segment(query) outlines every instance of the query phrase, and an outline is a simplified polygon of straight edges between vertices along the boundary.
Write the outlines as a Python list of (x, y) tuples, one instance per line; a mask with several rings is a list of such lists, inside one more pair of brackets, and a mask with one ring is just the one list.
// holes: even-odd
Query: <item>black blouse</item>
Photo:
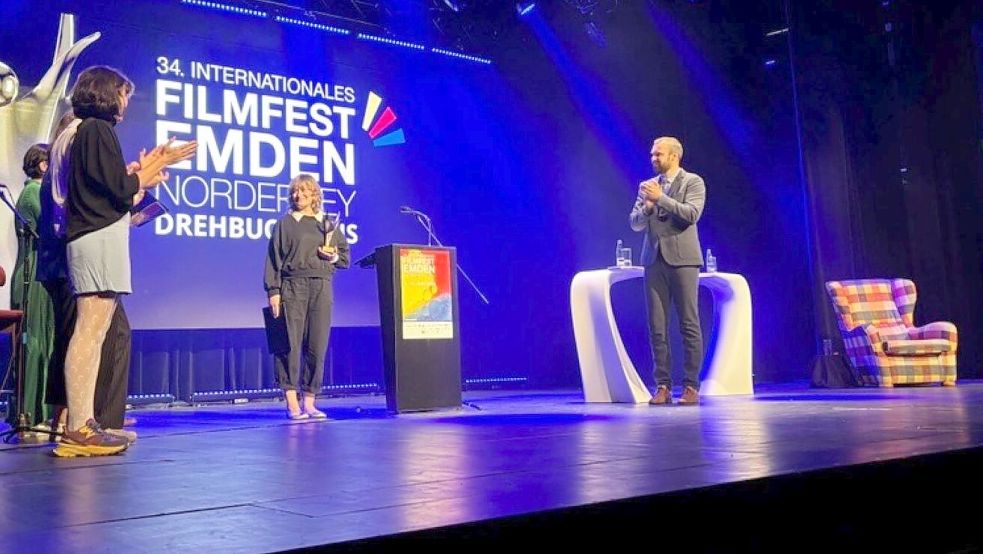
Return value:
[(112, 123), (96, 118), (88, 118), (79, 125), (71, 151), (71, 165), (67, 207), (67, 240), (70, 241), (113, 224), (126, 214), (132, 206), (132, 199), (139, 189), (139, 177), (134, 174), (127, 174), (126, 165), (122, 155), (121, 147)]

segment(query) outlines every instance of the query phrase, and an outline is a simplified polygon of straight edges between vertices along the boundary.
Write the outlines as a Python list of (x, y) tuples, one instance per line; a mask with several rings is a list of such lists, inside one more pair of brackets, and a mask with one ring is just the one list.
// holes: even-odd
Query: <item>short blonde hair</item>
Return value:
[(683, 156), (683, 147), (681, 143), (677, 138), (669, 136), (663, 136), (655, 139), (654, 144), (664, 143), (668, 146), (669, 152), (677, 154), (678, 158), (681, 160)]
[(321, 188), (315, 178), (309, 174), (303, 173), (298, 175), (291, 180), (289, 189), (291, 210), (297, 211), (297, 207), (294, 202), (293, 197), (293, 193), (298, 189), (302, 187), (313, 192), (316, 200), (314, 208), (314, 213), (319, 213), (323, 211), (323, 193)]

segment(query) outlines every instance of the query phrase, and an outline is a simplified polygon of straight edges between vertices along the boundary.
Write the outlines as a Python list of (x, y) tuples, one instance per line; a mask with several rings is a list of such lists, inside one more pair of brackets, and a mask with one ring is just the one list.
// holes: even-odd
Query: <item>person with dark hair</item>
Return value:
[(48, 161), (48, 153), (49, 149), (48, 145), (39, 143), (31, 146), (25, 154), (23, 162), (23, 170), (31, 182), (38, 183), (43, 175), (47, 171)]
[(75, 326), (75, 299), (68, 277), (68, 263), (65, 257), (65, 202), (68, 196), (69, 155), (80, 120), (76, 118), (74, 113), (70, 112), (62, 117), (57, 126), (48, 156), (49, 168), (41, 182), (41, 217), (38, 227), (38, 279), (50, 295), (53, 316), (51, 329), (52, 335), (51, 356), (48, 360), (48, 380), (45, 392), (45, 402), (51, 406), (51, 429), (60, 432), (64, 431), (67, 400), (65, 389), (65, 354)]
[[(69, 153), (80, 121), (69, 111), (58, 123), (49, 155), (49, 169), (41, 183), (41, 217), (38, 231), (40, 238), (38, 252), (38, 281), (42, 282), (52, 301), (54, 320), (54, 335), (51, 355), (48, 364), (45, 402), (52, 407), (51, 428), (60, 433), (64, 431), (67, 408), (64, 365), (68, 344), (73, 333), (76, 320), (76, 303), (68, 277), (65, 237), (65, 203), (67, 198), (69, 167)], [(94, 400), (95, 421), (108, 433), (125, 437), (132, 443), (137, 437), (135, 432), (123, 429), (124, 423), (131, 344), (129, 323), (121, 302), (113, 317), (102, 350)], [(132, 162), (128, 168), (134, 170), (139, 167), (139, 162)]]
[(703, 178), (682, 168), (683, 146), (675, 137), (664, 136), (654, 140), (650, 152), (650, 160), (657, 176), (640, 183), (638, 196), (629, 217), (631, 229), (644, 234), (641, 262), (644, 267), (645, 294), (651, 351), (653, 358), (656, 393), (650, 400), (651, 405), (672, 405), (673, 401), (668, 328), (671, 305), (675, 305), (684, 347), (684, 369), (683, 392), (678, 403), (682, 405), (698, 405), (703, 346), (698, 305), (699, 272), (703, 261), (697, 226), (706, 202), (706, 186)]
[(110, 455), (123, 451), (130, 443), (124, 438), (105, 433), (94, 418), (94, 394), (103, 345), (111, 321), (117, 309), (120, 295), (132, 292), (129, 257), (129, 212), (139, 192), (153, 187), (167, 179), (166, 167), (191, 157), (198, 146), (193, 142), (173, 148), (169, 142), (141, 157), (140, 169), (128, 173), (114, 126), (122, 120), (134, 87), (133, 83), (117, 70), (103, 66), (89, 67), (79, 75), (71, 96), (73, 111), (80, 120), (70, 152), (67, 212), (67, 264), (77, 306), (77, 320), (65, 359), (65, 380), (68, 404), (68, 423), (61, 442), (54, 450), (55, 455), (64, 457)]
[(37, 278), (43, 285), (52, 301), (53, 315), (53, 334), (51, 355), (49, 359), (45, 400), (52, 408), (51, 429), (64, 432), (67, 402), (64, 367), (66, 353), (76, 320), (76, 306), (68, 274), (65, 239), (66, 227), (65, 205), (67, 198), (69, 170), (69, 153), (80, 121), (70, 112), (62, 117), (57, 126), (49, 154), (49, 170), (42, 180), (40, 192), (41, 214), (39, 224), (38, 269)]
[[(326, 353), (329, 339), (333, 301), (333, 278), (335, 271), (350, 267), (350, 249), (344, 234), (323, 212), (323, 194), (317, 181), (310, 174), (300, 174), (290, 182), (291, 211), (277, 222), (269, 243), (264, 280), (273, 317), (285, 317), (290, 350), (276, 357), (277, 379), (285, 394), (290, 420), (326, 419), (326, 415), (315, 407), (316, 395), (321, 391)], [(303, 393), (303, 410), (298, 399), (298, 390)]]
[[(48, 145), (39, 143), (31, 146), (25, 154), (22, 167), (28, 178), (25, 182), (24, 188), (18, 198), (16, 205), (17, 211), (23, 215), (30, 225), (32, 230), (37, 229), (40, 212), (40, 181), (48, 169)], [(36, 269), (36, 245), (31, 245), (32, 241), (27, 240), (27, 230), (18, 227), (17, 231), (19, 237), (18, 256), (12, 281), (11, 306), (18, 310), (24, 299), (24, 276), (23, 272), (25, 261), (32, 267), (32, 275)]]
[(29, 233), (37, 231), (41, 214), (40, 191), (42, 178), (48, 170), (48, 144), (35, 144), (28, 149), (23, 160), (23, 169), (28, 178), (16, 204), (17, 211), (24, 217), (30, 230), (18, 226), (18, 254), (11, 284), (11, 306), (18, 310), (26, 308), (24, 318), (25, 332), (28, 340), (23, 351), (24, 359), (16, 362), (24, 364), (21, 387), (22, 397), (15, 400), (23, 403), (8, 411), (8, 419), (14, 419), (19, 414), (27, 415), (27, 424), (34, 426), (45, 421), (50, 416), (50, 407), (44, 402), (47, 365), (51, 350), (53, 320), (51, 300), (46, 291), (38, 282), (37, 275), (38, 264), (37, 243)]

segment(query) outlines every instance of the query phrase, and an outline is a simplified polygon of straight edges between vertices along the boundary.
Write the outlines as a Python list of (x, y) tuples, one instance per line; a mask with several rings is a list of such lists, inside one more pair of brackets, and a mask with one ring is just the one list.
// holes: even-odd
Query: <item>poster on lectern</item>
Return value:
[(435, 339), (453, 339), (453, 302), (451, 280), (451, 265), (450, 252), (446, 250), (419, 248), (400, 248), (399, 253), (400, 282), (403, 340)]

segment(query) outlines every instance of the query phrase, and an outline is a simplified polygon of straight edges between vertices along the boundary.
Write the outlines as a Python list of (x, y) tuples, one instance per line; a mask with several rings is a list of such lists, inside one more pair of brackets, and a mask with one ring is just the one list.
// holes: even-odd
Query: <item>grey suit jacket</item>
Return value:
[(635, 232), (645, 232), (641, 256), (641, 265), (646, 266), (651, 265), (656, 261), (659, 250), (668, 264), (674, 266), (703, 266), (702, 252), (697, 229), (697, 223), (704, 209), (706, 194), (705, 183), (699, 175), (681, 169), (670, 186), (670, 195), (662, 195), (656, 203), (656, 207), (651, 214), (646, 214), (643, 208), (644, 202), (640, 195), (637, 199), (630, 214), (630, 225)]

